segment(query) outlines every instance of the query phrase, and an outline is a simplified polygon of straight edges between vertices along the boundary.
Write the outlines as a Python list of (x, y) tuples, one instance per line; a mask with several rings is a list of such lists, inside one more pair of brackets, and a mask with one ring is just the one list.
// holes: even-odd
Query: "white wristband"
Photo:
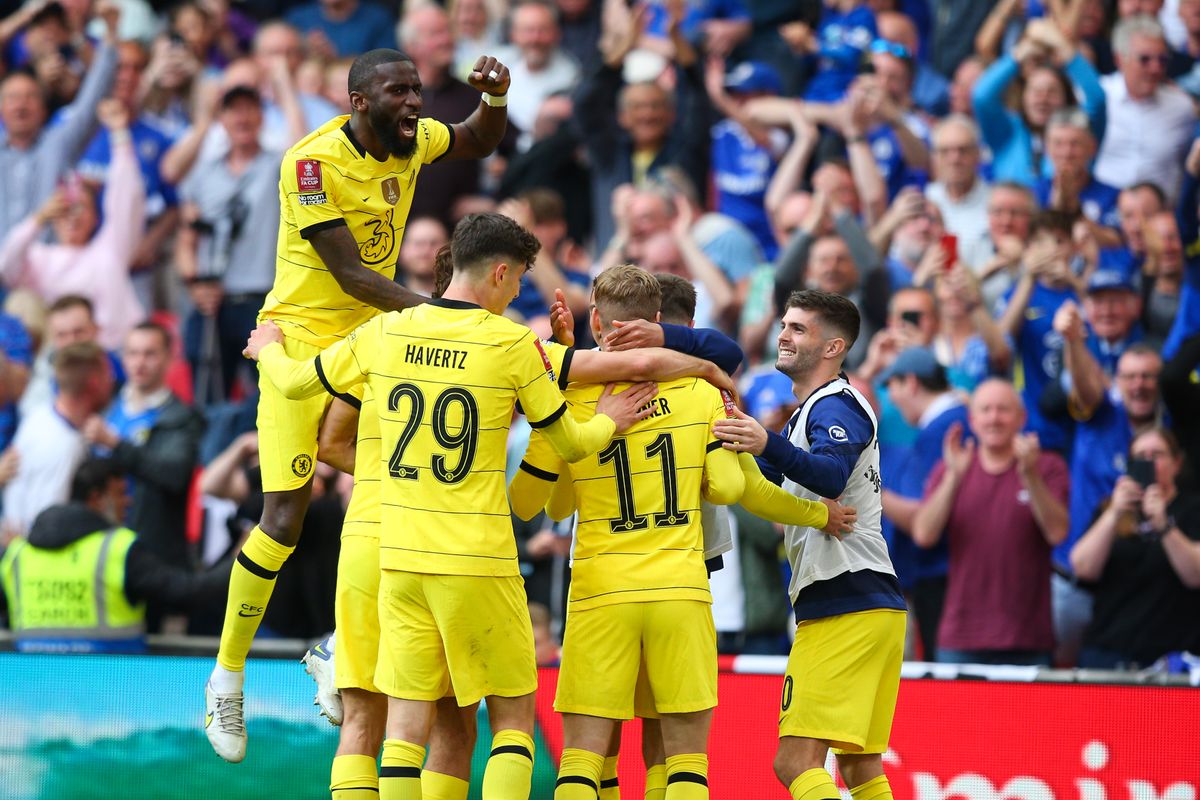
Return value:
[(484, 103), (492, 107), (507, 107), (507, 94), (497, 96), (486, 93), (483, 93), (481, 98)]

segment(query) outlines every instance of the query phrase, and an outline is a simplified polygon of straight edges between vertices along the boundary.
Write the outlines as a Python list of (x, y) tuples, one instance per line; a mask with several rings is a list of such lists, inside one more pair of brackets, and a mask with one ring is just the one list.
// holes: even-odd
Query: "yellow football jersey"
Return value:
[(381, 473), (379, 467), (382, 458), (380, 429), (373, 391), (368, 384), (364, 389), (360, 407), (356, 437), (354, 481), (342, 528), (342, 536), (361, 535), (378, 537), (380, 525), (380, 495)]
[(358, 243), (361, 264), (389, 278), (394, 277), (397, 256), (420, 167), (440, 159), (453, 145), (453, 130), (444, 123), (431, 119), (419, 120), (416, 152), (407, 160), (393, 156), (380, 163), (362, 148), (352, 133), (347, 115), (331, 120), (295, 144), (283, 157), (280, 176), (281, 223), (279, 228), (275, 282), (259, 316), (279, 323), (288, 336), (325, 348), (378, 313), (377, 309), (345, 294), (307, 239), (317, 231), (345, 223)]
[(403, 311), (378, 315), (318, 356), (313, 366), (328, 392), (341, 396), (350, 386), (369, 379), (380, 424), (381, 568), (436, 574), (511, 576), (519, 574), (505, 483), (506, 444), (515, 403), (519, 400), (533, 427), (546, 427), (566, 413), (566, 404), (540, 340), (527, 328), (468, 303), (442, 299)]
[[(658, 394), (651, 402), (654, 414), (615, 438), (598, 453), (569, 466), (535, 430), (520, 468), (549, 481), (569, 468), (579, 515), (570, 590), (570, 607), (582, 609), (617, 603), (663, 600), (711, 600), (704, 558), (700, 508), (706, 482), (730, 479), (737, 486), (732, 501), (742, 492), (742, 478), (736, 454), (721, 448), (711, 431), (714, 422), (727, 416), (721, 392), (703, 380), (686, 378), (660, 384)], [(568, 388), (571, 413), (580, 421), (591, 417), (603, 387), (596, 384)]]

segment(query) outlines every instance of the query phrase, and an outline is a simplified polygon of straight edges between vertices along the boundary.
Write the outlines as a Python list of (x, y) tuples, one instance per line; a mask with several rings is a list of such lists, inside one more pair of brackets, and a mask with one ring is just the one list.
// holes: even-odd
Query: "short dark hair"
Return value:
[(1158, 184), (1152, 181), (1139, 181), (1127, 187), (1122, 191), (1126, 192), (1149, 191), (1156, 197), (1160, 207), (1165, 208), (1169, 208), (1166, 195), (1162, 187)]
[(1070, 238), (1074, 225), (1078, 218), (1077, 214), (1055, 209), (1045, 209), (1034, 214), (1030, 222), (1029, 235), (1030, 239), (1042, 232), (1064, 234)]
[(451, 250), (454, 272), (477, 269), (489, 265), (497, 259), (509, 258), (517, 263), (531, 266), (541, 246), (539, 240), (530, 232), (508, 217), (494, 212), (469, 214), (457, 223), (451, 239)]
[(171, 350), (173, 342), (173, 336), (170, 330), (162, 324), (151, 320), (147, 320), (135, 326), (129, 333), (140, 332), (152, 332), (158, 334), (164, 347), (168, 352)]
[(113, 480), (125, 478), (125, 473), (114, 459), (110, 457), (90, 457), (78, 467), (72, 479), (69, 498), (73, 502), (87, 502), (93, 493), (106, 491)]
[(694, 319), (697, 302), (697, 293), (694, 285), (691, 281), (680, 276), (668, 273), (658, 273), (654, 276), (659, 282), (661, 290), (660, 317), (661, 321), (673, 324), (688, 324)]
[(852, 301), (842, 295), (813, 289), (794, 290), (789, 296), (786, 302), (784, 312), (794, 307), (817, 314), (823, 327), (828, 327), (845, 339), (847, 352), (852, 348), (860, 333), (861, 317), (858, 309)]
[(349, 71), (347, 84), (349, 92), (363, 94), (374, 77), (375, 71), (377, 67), (384, 64), (400, 62), (412, 62), (411, 58), (405, 53), (396, 49), (384, 48), (377, 48), (363, 53), (354, 60)]
[(230, 88), (223, 94), (220, 103), (220, 109), (225, 110), (242, 101), (246, 101), (260, 108), (263, 106), (261, 93), (255, 88), (251, 86), (238, 85)]
[(47, 310), (47, 314), (50, 315), (77, 307), (85, 308), (91, 318), (95, 318), (94, 305), (90, 299), (84, 296), (76, 294), (69, 294), (61, 297), (54, 301)]
[(950, 386), (945, 368), (939, 363), (933, 373), (929, 375), (914, 374), (913, 376), (922, 388), (932, 393), (939, 394), (943, 393), (949, 390)]

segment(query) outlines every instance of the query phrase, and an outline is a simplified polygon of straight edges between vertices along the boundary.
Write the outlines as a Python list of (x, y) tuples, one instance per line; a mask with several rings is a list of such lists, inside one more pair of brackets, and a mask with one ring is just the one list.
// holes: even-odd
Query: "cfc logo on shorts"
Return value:
[(306, 454), (302, 454), (295, 457), (291, 464), (291, 468), (294, 474), (298, 477), (307, 477), (311, 471), (313, 466), (312, 458)]

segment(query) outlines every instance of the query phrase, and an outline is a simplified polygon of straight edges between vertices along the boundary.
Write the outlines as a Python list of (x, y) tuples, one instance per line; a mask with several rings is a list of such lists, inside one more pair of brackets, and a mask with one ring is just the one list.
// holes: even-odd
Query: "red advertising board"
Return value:
[[(956, 680), (903, 680), (886, 766), (896, 800), (1200, 800), (1200, 689)], [(709, 744), (711, 797), (787, 800), (788, 794), (772, 774), (780, 676), (720, 673), (719, 703)], [(641, 764), (639, 723), (626, 724), (620, 767), (622, 797), (642, 797), (643, 770)], [(561, 719), (551, 710), (557, 670), (541, 671), (538, 704), (539, 724), (555, 753), (561, 750)]]

